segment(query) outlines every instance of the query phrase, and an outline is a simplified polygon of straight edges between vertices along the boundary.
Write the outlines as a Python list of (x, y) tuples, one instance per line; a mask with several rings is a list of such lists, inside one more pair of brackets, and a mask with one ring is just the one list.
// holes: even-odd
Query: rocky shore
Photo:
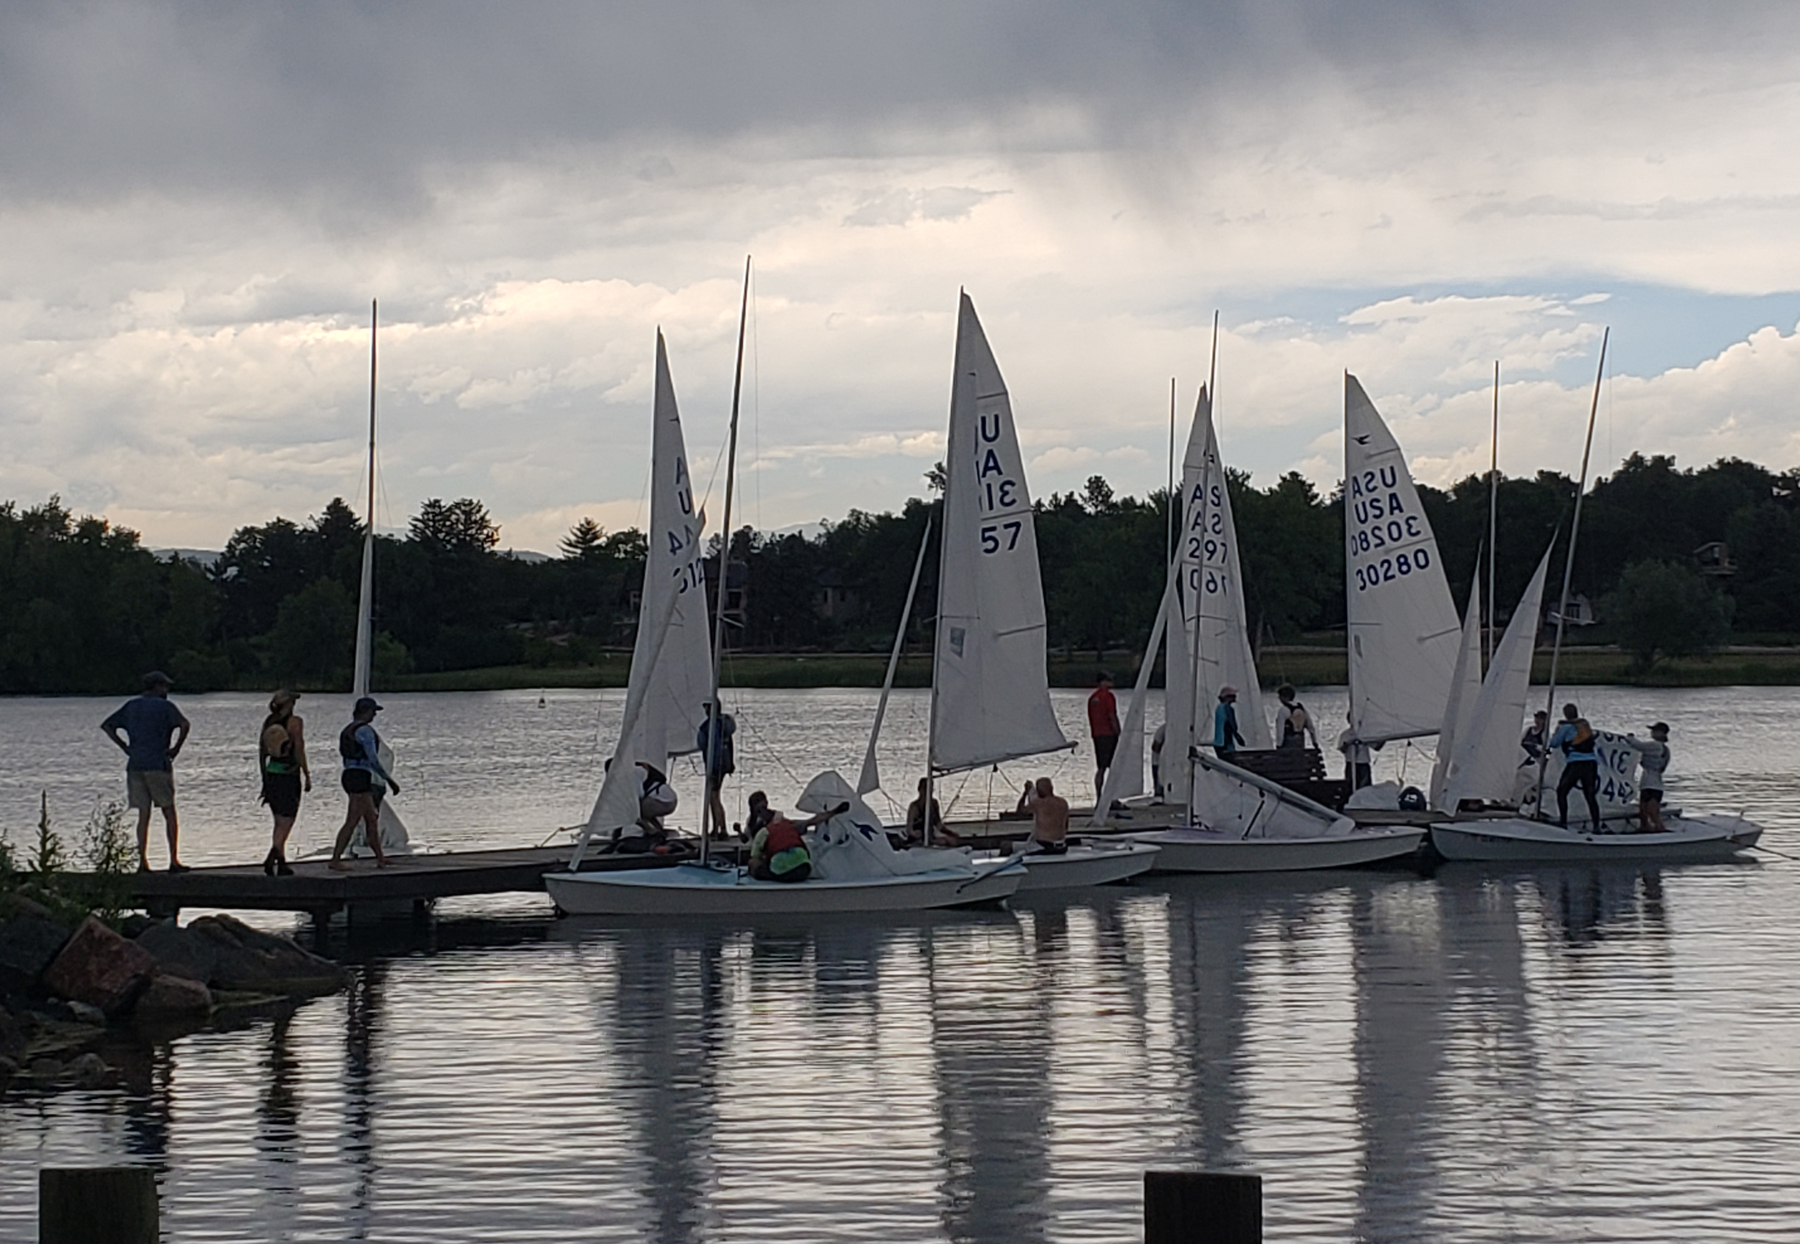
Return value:
[(28, 895), (0, 894), (0, 1090), (21, 1080), (46, 1087), (67, 1082), (90, 1087), (108, 1082), (114, 1071), (94, 1048), (121, 1027), (161, 1037), (209, 1025), (221, 1014), (282, 1000), (334, 993), (349, 982), (341, 966), (306, 950), (287, 938), (257, 930), (227, 915), (202, 917), (185, 926), (130, 916), (118, 932), (93, 915), (72, 927)]

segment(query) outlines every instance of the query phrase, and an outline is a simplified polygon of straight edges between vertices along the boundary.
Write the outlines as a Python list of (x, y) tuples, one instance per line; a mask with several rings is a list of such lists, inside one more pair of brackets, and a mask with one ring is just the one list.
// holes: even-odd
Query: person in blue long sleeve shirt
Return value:
[(380, 806), (386, 791), (399, 792), (399, 785), (383, 767), (380, 757), (381, 742), (372, 722), (382, 706), (366, 695), (355, 702), (352, 721), (339, 735), (339, 748), (343, 763), (342, 786), (349, 798), (347, 819), (338, 834), (328, 866), (334, 871), (349, 871), (342, 858), (358, 825), (365, 826), (365, 838), (374, 852), (378, 867), (387, 867), (388, 861), (382, 849), (380, 830)]
[(1236, 688), (1224, 685), (1219, 691), (1219, 701), (1214, 713), (1214, 731), (1213, 746), (1217, 756), (1228, 759), (1234, 755), (1237, 748), (1246, 741), (1239, 730), (1235, 712)]
[(1592, 832), (1600, 832), (1601, 818), (1597, 797), (1598, 785), (1598, 759), (1594, 732), (1588, 722), (1580, 716), (1577, 705), (1570, 703), (1563, 707), (1563, 720), (1549, 738), (1546, 748), (1563, 751), (1565, 765), (1557, 789), (1559, 824), (1566, 829), (1568, 824), (1568, 794), (1577, 784), (1581, 787), (1590, 812)]

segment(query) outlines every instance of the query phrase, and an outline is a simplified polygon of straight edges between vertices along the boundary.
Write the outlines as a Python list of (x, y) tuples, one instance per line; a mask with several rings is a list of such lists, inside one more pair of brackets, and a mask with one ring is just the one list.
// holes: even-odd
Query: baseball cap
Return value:
[(373, 697), (365, 696), (357, 700), (353, 708), (353, 713), (361, 713), (365, 711), (371, 711), (378, 712), (384, 709)]

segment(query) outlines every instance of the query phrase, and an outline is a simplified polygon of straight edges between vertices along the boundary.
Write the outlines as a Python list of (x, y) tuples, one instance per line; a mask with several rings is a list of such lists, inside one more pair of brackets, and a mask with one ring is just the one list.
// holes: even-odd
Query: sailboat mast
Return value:
[(1180, 521), (1181, 508), (1175, 501), (1175, 462), (1177, 415), (1177, 383), (1175, 377), (1171, 377), (1169, 407), (1168, 474), (1168, 485), (1166, 495), (1171, 511), (1166, 522), (1165, 566), (1173, 559), (1176, 531)]
[[(1189, 751), (1184, 760), (1184, 824), (1192, 824), (1193, 818), (1194, 752), (1199, 743), (1195, 734), (1200, 718), (1198, 691), (1200, 680), (1200, 627), (1197, 583), (1183, 583), (1183, 587), (1193, 602), (1194, 623), (1189, 634), (1184, 634), (1184, 642), (1189, 643), (1188, 686), (1187, 698), (1189, 713), (1188, 731)], [(1215, 308), (1207, 384), (1205, 392), (1208, 423), (1216, 436), (1214, 417), (1216, 406), (1216, 370), (1220, 312)], [(1209, 492), (1208, 466), (1204, 466), (1197, 492), (1203, 499)], [(1184, 495), (1183, 516), (1190, 499)], [(1186, 539), (1185, 526), (1181, 538)], [(1184, 606), (1183, 619), (1185, 623), (1186, 610)]]
[(713, 763), (719, 750), (720, 702), (720, 672), (725, 626), (725, 606), (727, 602), (731, 536), (731, 516), (735, 479), (735, 459), (737, 446), (751, 266), (751, 257), (747, 255), (740, 313), (740, 321), (728, 439), (727, 471), (722, 526), (722, 538), (715, 609), (715, 620), (712, 650), (711, 693), (709, 700), (707, 746), (703, 760), (707, 786), (707, 797), (703, 808), (700, 859), (703, 864), (707, 859), (712, 801)]
[(1486, 656), (1488, 664), (1492, 664), (1497, 618), (1496, 613), (1498, 601), (1496, 589), (1497, 519), (1497, 494), (1499, 477), (1497, 470), (1497, 444), (1500, 389), (1500, 361), (1495, 360), (1492, 429), (1490, 447), (1490, 504), (1488, 550), (1488, 590), (1487, 603), (1488, 623), (1486, 631)]
[(371, 342), (367, 498), (367, 533), (372, 538), (375, 515), (375, 455), (376, 433), (377, 365), (378, 300), (371, 299)]
[(857, 794), (867, 794), (879, 786), (876, 753), (877, 744), (901, 655), (931, 534), (931, 521), (928, 513), (922, 538), (897, 628), (857, 788)]
[[(1610, 331), (1609, 327), (1604, 330), (1584, 447), (1580, 478), (1575, 504), (1557, 615), (1557, 623), (1550, 666), (1546, 713), (1547, 723), (1553, 721), (1560, 653), (1565, 632), (1572, 579), (1572, 570), (1577, 547), (1584, 496)], [(1542, 797), (1544, 777), (1548, 762), (1547, 746), (1539, 757), (1537, 790), (1538, 816), (1543, 816)]]
[(372, 670), (373, 630), (373, 578), (375, 507), (375, 459), (377, 374), (378, 300), (371, 299), (371, 316), (369, 414), (369, 430), (367, 460), (367, 491), (363, 561), (360, 573), (357, 626), (353, 656), (353, 696), (360, 698), (369, 694)]

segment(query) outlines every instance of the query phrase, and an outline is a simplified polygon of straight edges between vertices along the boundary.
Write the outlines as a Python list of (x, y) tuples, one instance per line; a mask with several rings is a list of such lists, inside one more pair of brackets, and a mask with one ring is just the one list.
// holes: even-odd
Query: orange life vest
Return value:
[(798, 847), (804, 847), (804, 840), (798, 828), (789, 820), (784, 817), (776, 820), (769, 825), (765, 842), (765, 857), (772, 857), (783, 851)]

